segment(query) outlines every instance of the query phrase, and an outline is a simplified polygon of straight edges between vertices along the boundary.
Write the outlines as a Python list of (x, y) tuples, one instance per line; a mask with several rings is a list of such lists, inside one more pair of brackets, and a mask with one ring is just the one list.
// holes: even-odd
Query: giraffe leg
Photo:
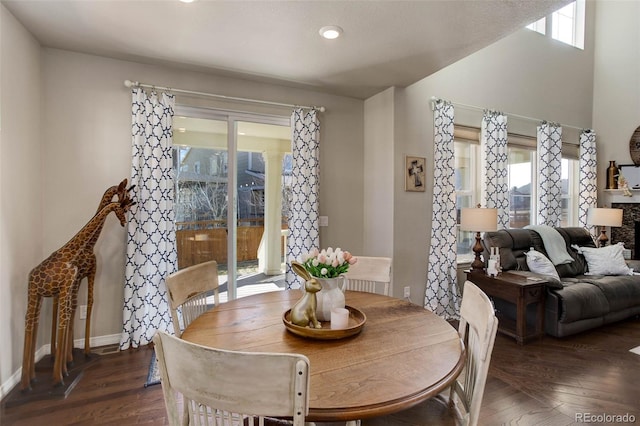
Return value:
[(58, 323), (57, 349), (53, 371), (53, 386), (60, 386), (64, 384), (63, 377), (63, 372), (66, 372), (66, 354), (68, 339), (68, 332), (73, 291), (77, 273), (77, 267), (69, 265), (60, 273), (63, 274), (60, 282)]
[(41, 296), (37, 295), (37, 290), (33, 288), (34, 286), (30, 285), (28, 296), (28, 305), (25, 317), (25, 331), (23, 355), (23, 362), (21, 380), (21, 391), (31, 391), (31, 379), (35, 376), (35, 340), (37, 332), (37, 318), (40, 312), (41, 300)]
[(37, 345), (37, 332), (39, 324), (39, 318), (41, 310), (42, 303), (43, 297), (37, 294), (36, 305), (36, 310), (33, 325), (33, 332), (31, 335), (31, 346), (30, 369), (30, 377), (33, 382), (36, 378), (35, 367), (35, 353)]
[(65, 317), (66, 311), (68, 311), (65, 305), (68, 302), (64, 299), (67, 297), (61, 294), (60, 301), (60, 305), (58, 315), (57, 346), (56, 352), (54, 356), (53, 379), (53, 386), (59, 386), (64, 384), (63, 379), (63, 366), (65, 358), (66, 341), (67, 337), (66, 332), (66, 327), (68, 326), (68, 322)]
[(90, 331), (91, 317), (93, 302), (93, 294), (95, 275), (95, 263), (92, 270), (87, 277), (88, 285), (87, 308), (85, 328), (85, 333), (84, 352), (85, 356), (90, 356)]
[(67, 341), (66, 348), (67, 346), (66, 355), (66, 363), (72, 365), (73, 365), (73, 358), (74, 336), (74, 322), (75, 314), (77, 306), (77, 294), (79, 287), (80, 281), (73, 287), (75, 287), (72, 293), (71, 312), (71, 316), (68, 328), (67, 335)]
[(25, 322), (25, 333), (24, 340), (23, 357), (21, 377), (21, 391), (31, 391), (31, 380), (30, 375), (31, 363), (30, 359), (31, 347), (31, 335), (33, 332), (33, 326), (27, 319)]
[(58, 303), (58, 297), (56, 294), (52, 299), (52, 318), (51, 341), (51, 346), (50, 353), (53, 354), (56, 352), (56, 337), (57, 325)]
[(65, 345), (60, 349), (60, 356), (62, 357), (61, 366), (61, 373), (63, 377), (67, 377), (69, 375), (68, 371), (68, 367), (69, 361), (68, 362), (69, 355), (70, 350), (71, 352), (70, 345), (73, 340), (69, 337), (72, 332), (71, 326), (72, 327), (71, 323), (71, 319), (67, 324), (67, 326), (64, 331), (64, 336), (63, 340)]
[(66, 338), (67, 336), (65, 347), (66, 348), (65, 353), (65, 366), (68, 365), (73, 366), (74, 362), (73, 356), (74, 340), (74, 317), (75, 319), (74, 311), (72, 311), (71, 316), (68, 327), (66, 331)]

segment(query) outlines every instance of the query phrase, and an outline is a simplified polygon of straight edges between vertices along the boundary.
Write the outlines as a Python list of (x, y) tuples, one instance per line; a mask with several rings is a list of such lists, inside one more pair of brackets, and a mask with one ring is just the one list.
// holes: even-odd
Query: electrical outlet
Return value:
[(409, 286), (405, 286), (404, 289), (404, 298), (409, 298), (410, 296), (410, 288)]
[(80, 305), (79, 314), (79, 319), (82, 320), (86, 320), (87, 314), (87, 305)]

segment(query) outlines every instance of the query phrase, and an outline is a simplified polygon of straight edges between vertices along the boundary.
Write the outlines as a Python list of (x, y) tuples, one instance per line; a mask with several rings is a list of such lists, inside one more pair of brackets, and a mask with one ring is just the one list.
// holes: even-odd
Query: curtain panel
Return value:
[(291, 270), (290, 260), (301, 260), (302, 256), (314, 248), (319, 248), (319, 131), (320, 125), (316, 110), (307, 110), (300, 108), (295, 108), (291, 117), (292, 139), (292, 172), (290, 210), (288, 221), (289, 234), (287, 246), (288, 251), (285, 280), (287, 289), (297, 288), (303, 281)]
[(596, 146), (596, 134), (593, 130), (587, 129), (581, 132), (579, 138), (580, 145), (579, 150), (579, 214), (578, 219), (580, 227), (588, 228), (587, 221), (587, 215), (590, 207), (597, 207), (597, 169)]
[(537, 225), (560, 226), (562, 210), (561, 207), (561, 183), (562, 129), (559, 124), (543, 122), (537, 129), (537, 163), (539, 176), (538, 189), (538, 198)]
[(507, 115), (485, 109), (481, 125), (481, 163), (482, 167), (481, 190), (482, 198), (485, 202), (487, 208), (496, 208), (498, 213), (498, 229), (509, 228), (509, 192), (508, 169), (508, 155), (507, 144), (508, 140), (507, 121)]
[(131, 184), (135, 185), (133, 197), (137, 204), (131, 209), (127, 227), (127, 244), (124, 293), (123, 328), (119, 349), (135, 348), (150, 343), (157, 330), (173, 333), (169, 308), (166, 295), (165, 277), (177, 269), (177, 259), (174, 223), (174, 186), (172, 156), (172, 124), (175, 102), (174, 96), (166, 93), (158, 94), (154, 92), (147, 95), (142, 88), (135, 88), (132, 92), (132, 157)]
[(431, 244), (429, 252), (427, 278), (424, 307), (447, 319), (459, 317), (459, 294), (457, 284), (456, 211), (456, 197), (454, 173), (455, 169), (454, 156), (454, 109), (451, 103), (439, 100), (434, 104), (434, 175)]

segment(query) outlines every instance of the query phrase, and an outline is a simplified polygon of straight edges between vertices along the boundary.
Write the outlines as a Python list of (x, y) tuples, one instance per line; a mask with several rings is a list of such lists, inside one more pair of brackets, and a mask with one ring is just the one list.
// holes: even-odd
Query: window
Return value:
[[(537, 193), (536, 144), (535, 138), (510, 134), (508, 151), (509, 201), (509, 228), (521, 228), (536, 223)], [(481, 200), (480, 188), (481, 176), (479, 130), (456, 125), (454, 136), (455, 174), (456, 204), (457, 222), (459, 224), (461, 209), (485, 203)], [(561, 183), (562, 211), (561, 226), (577, 226), (578, 216), (578, 177), (579, 161), (575, 158), (563, 157), (561, 163)], [(475, 240), (475, 233), (457, 229), (457, 255), (459, 263), (470, 261), (475, 257), (471, 248)]]
[(562, 202), (562, 211), (561, 226), (577, 226), (578, 222), (578, 213), (579, 209), (578, 204), (578, 192), (579, 160), (567, 158), (563, 158), (561, 164), (561, 178), (562, 186), (561, 190)]
[(536, 189), (535, 182), (536, 173), (534, 173), (535, 163), (535, 150), (518, 147), (509, 147), (508, 152), (509, 202), (509, 220), (511, 228), (520, 228), (532, 224), (532, 217), (535, 217), (535, 203), (531, 200), (537, 200), (535, 189)]
[(584, 0), (578, 0), (560, 9), (552, 14), (552, 38), (581, 49), (585, 48), (584, 47)]
[(544, 17), (537, 21), (525, 27), (544, 35), (549, 34), (554, 39), (581, 49), (584, 49), (585, 11), (585, 0), (577, 0), (569, 4), (554, 12), (548, 17)]
[(210, 260), (218, 261), (219, 282), (227, 284), (227, 297), (232, 300), (242, 294), (251, 294), (244, 291), (238, 292), (239, 286), (257, 282), (241, 278), (265, 271), (274, 276), (272, 282), (282, 282), (278, 272), (282, 272), (284, 244), (282, 231), (286, 226), (286, 218), (282, 214), (288, 208), (279, 208), (289, 201), (286, 173), (291, 171), (291, 160), (285, 160), (291, 149), (290, 117), (286, 116), (275, 116), (200, 108), (177, 105), (173, 126), (184, 130), (173, 134), (173, 163), (175, 182), (176, 241), (179, 269)]
[(541, 34), (544, 35), (546, 34), (546, 18), (544, 17), (533, 23), (526, 26), (526, 28), (532, 30)]
[(463, 231), (459, 229), (461, 208), (474, 207), (479, 201), (480, 183), (479, 175), (480, 171), (479, 167), (480, 156), (478, 143), (471, 141), (458, 138), (454, 140), (455, 171), (456, 207), (456, 221), (458, 225), (457, 240), (457, 252), (459, 261), (473, 260), (474, 254), (471, 249), (472, 245), (475, 240), (475, 233), (468, 231)]

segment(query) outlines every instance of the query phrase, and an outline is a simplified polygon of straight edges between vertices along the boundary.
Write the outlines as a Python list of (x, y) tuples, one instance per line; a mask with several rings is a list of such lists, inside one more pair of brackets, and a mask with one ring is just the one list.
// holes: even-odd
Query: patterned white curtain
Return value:
[(431, 241), (424, 306), (438, 315), (448, 318), (459, 318), (459, 297), (456, 274), (457, 270), (456, 227), (456, 199), (454, 173), (455, 169), (454, 156), (454, 107), (449, 103), (438, 99), (434, 107), (434, 170), (433, 203)]
[(507, 143), (508, 139), (507, 130), (507, 115), (485, 109), (481, 126), (481, 161), (482, 167), (481, 190), (482, 198), (485, 202), (487, 208), (496, 208), (498, 213), (498, 229), (509, 228), (509, 202), (508, 157)]
[(296, 288), (301, 282), (292, 270), (290, 264), (290, 260), (300, 260), (301, 256), (307, 253), (313, 248), (319, 248), (319, 129), (320, 125), (316, 110), (307, 110), (300, 108), (295, 108), (291, 116), (292, 138), (292, 173), (290, 211), (290, 216), (288, 220), (289, 235), (287, 243), (287, 261), (285, 281), (287, 289)]
[(539, 189), (538, 198), (537, 225), (559, 226), (561, 218), (561, 179), (562, 129), (559, 124), (544, 122), (537, 129), (537, 161), (539, 177), (538, 185)]
[(596, 147), (596, 134), (593, 130), (587, 129), (581, 132), (579, 138), (580, 145), (579, 172), (579, 226), (587, 228), (587, 214), (589, 207), (597, 207), (597, 170)]
[(120, 350), (148, 344), (157, 330), (173, 333), (169, 308), (166, 297), (165, 277), (176, 270), (177, 260), (174, 225), (174, 189), (172, 163), (172, 120), (174, 112), (175, 99), (173, 95), (152, 93), (148, 95), (142, 88), (135, 88), (132, 92), (132, 161), (131, 184), (135, 185), (134, 198), (137, 203), (131, 210), (128, 222), (124, 295), (123, 328), (120, 344)]

